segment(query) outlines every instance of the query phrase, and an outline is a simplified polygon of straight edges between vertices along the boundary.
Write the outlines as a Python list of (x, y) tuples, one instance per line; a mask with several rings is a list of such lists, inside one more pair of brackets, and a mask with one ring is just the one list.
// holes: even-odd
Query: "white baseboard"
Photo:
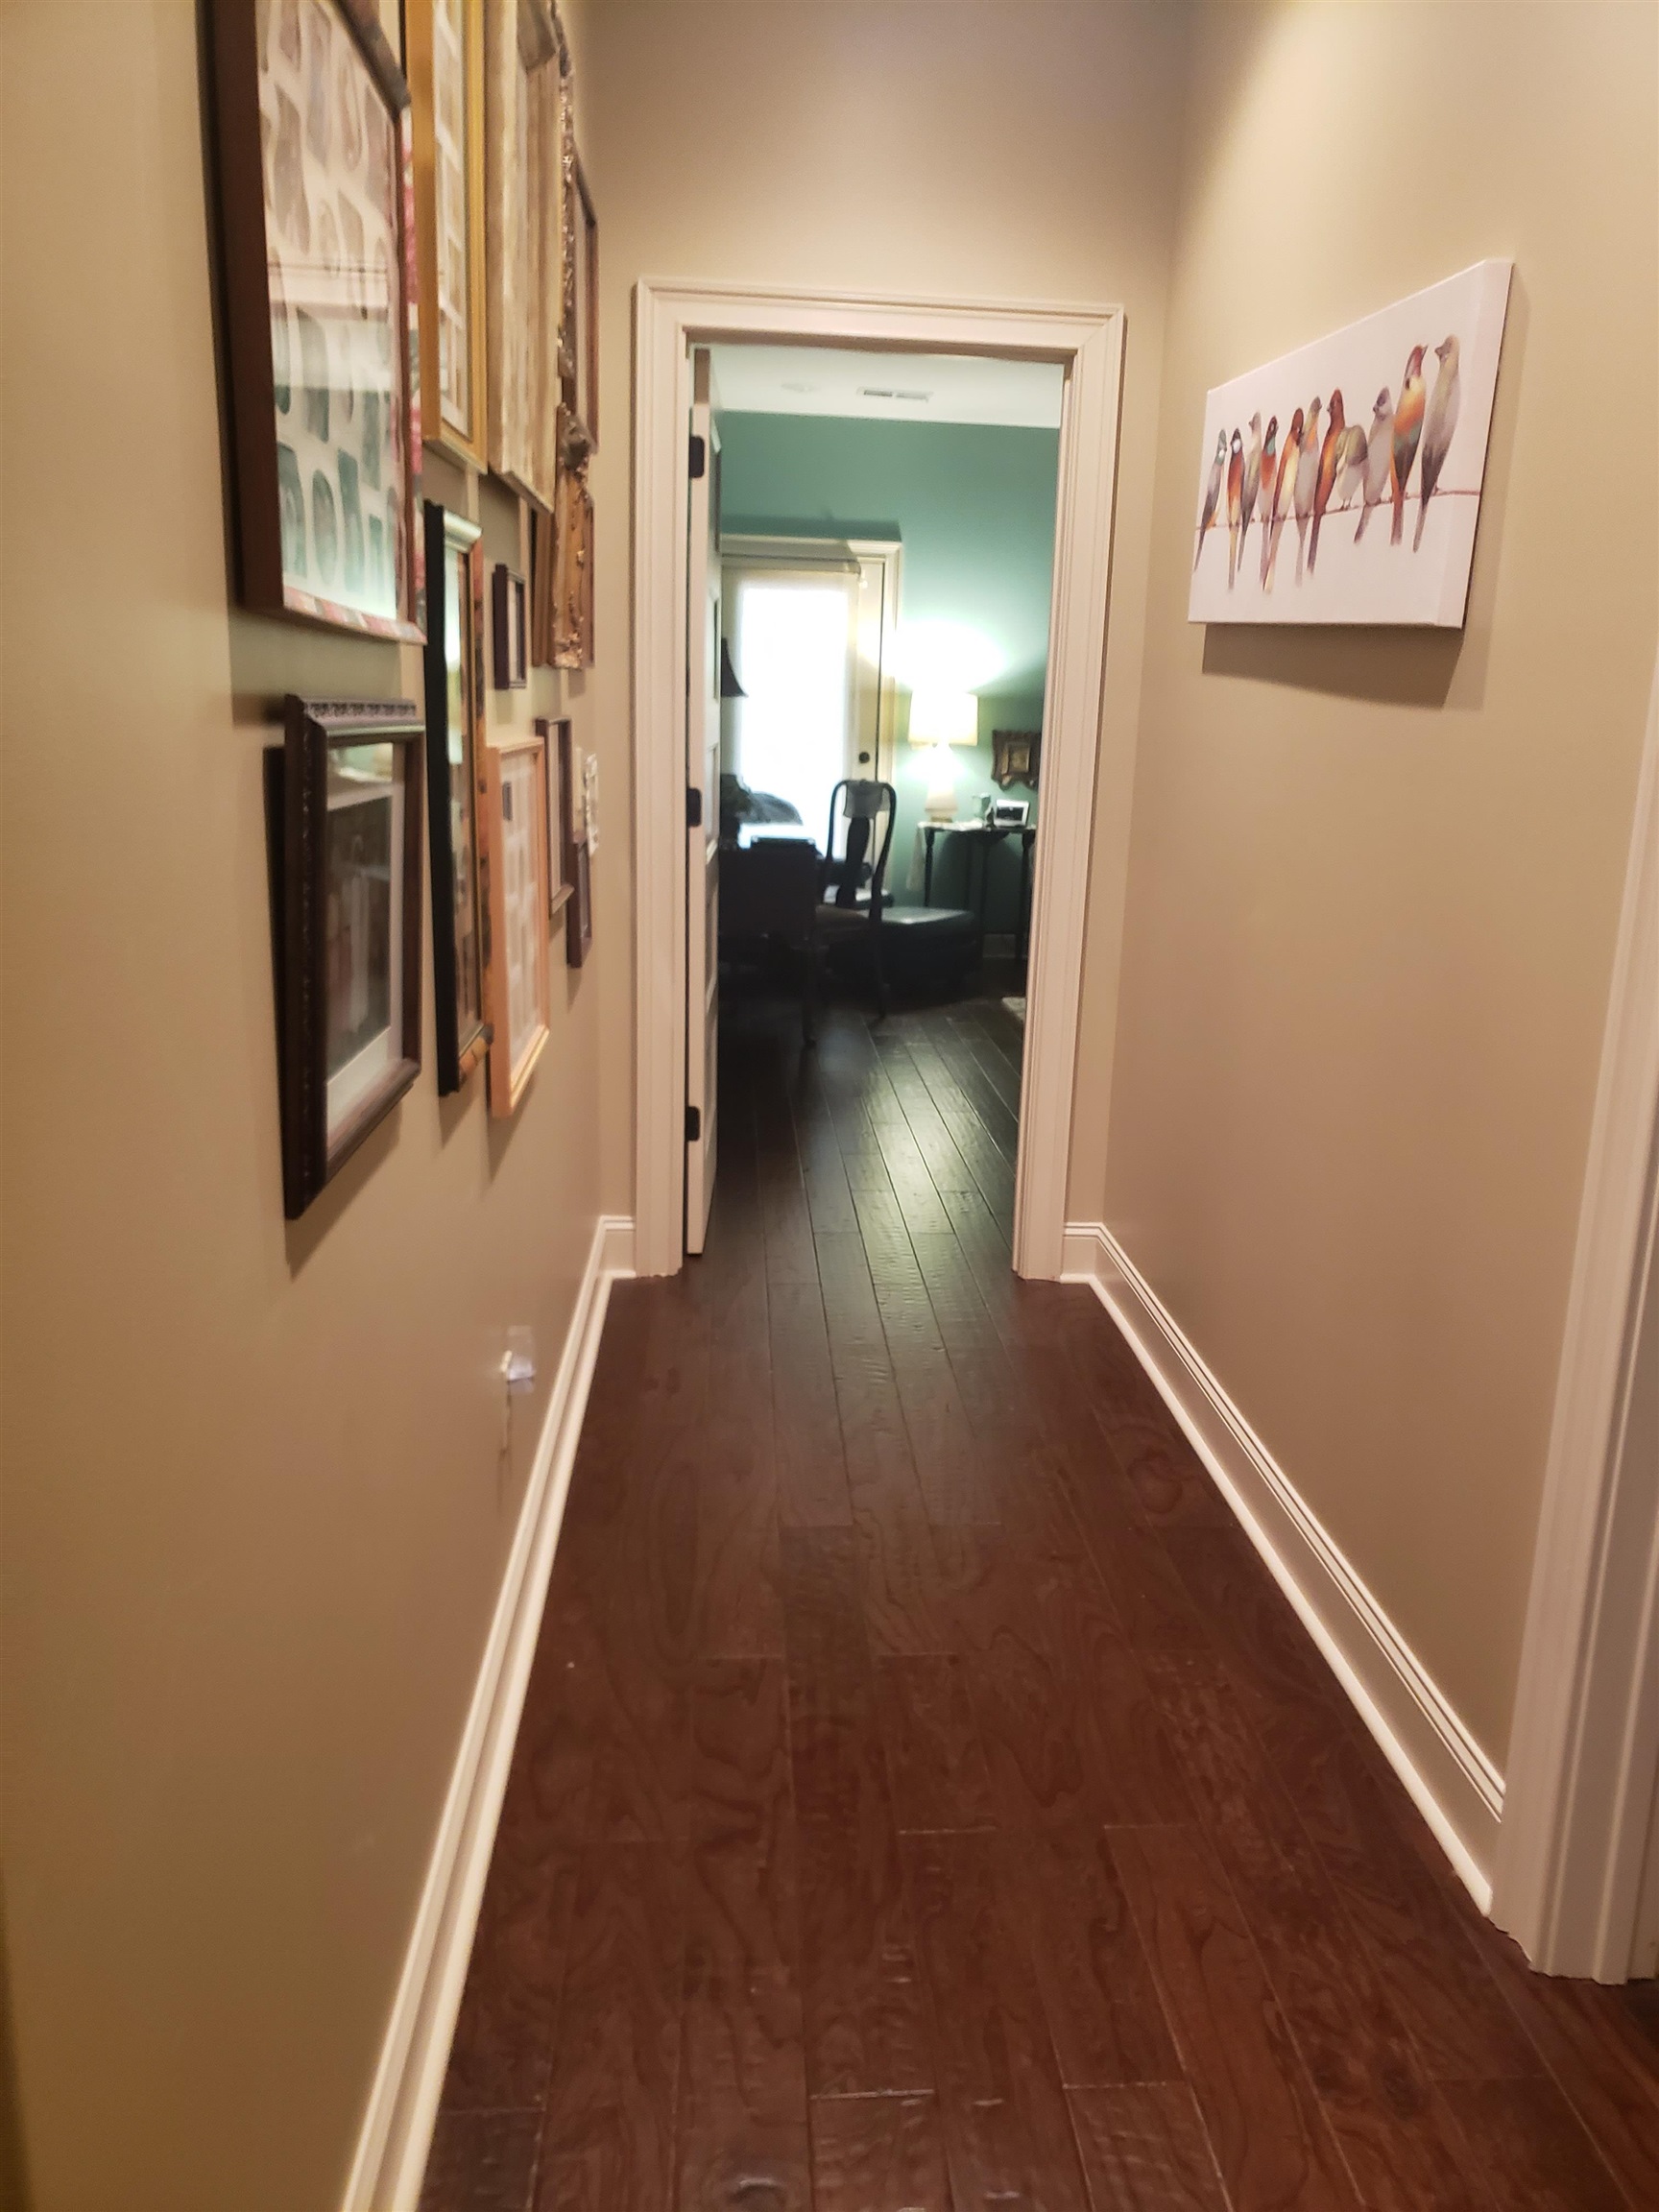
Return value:
[(551, 1393), (440, 1823), (343, 2202), (343, 2212), (414, 2212), (419, 2198), (593, 1369), (613, 1280), (632, 1272), (633, 1222), (623, 1217), (599, 1217)]
[(1503, 1799), (1503, 1778), (1145, 1279), (1103, 1224), (1068, 1224), (1063, 1254), (1063, 1279), (1090, 1283), (1114, 1318), (1479, 1906), (1487, 1912)]

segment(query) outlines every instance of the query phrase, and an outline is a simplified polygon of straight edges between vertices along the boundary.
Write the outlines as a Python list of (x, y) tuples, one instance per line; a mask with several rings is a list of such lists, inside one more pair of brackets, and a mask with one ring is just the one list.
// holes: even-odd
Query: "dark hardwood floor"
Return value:
[(1021, 1032), (995, 1002), (895, 1016), (883, 1025), (836, 1010), (803, 1053), (787, 1006), (733, 1005), (722, 1041), (719, 1187), (709, 1251), (674, 1280), (620, 1285), (613, 1297), (428, 2171), (425, 2212), (1584, 2212), (1659, 2206), (1659, 2009), (1651, 1984), (1624, 1993), (1535, 1978), (1478, 1912), (1092, 1292), (1016, 1280), (1008, 1266)]

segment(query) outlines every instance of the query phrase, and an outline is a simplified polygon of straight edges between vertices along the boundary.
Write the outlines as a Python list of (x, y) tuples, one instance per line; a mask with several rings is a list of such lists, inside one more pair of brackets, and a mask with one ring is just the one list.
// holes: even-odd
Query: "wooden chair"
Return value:
[(894, 832), (898, 794), (892, 784), (864, 778), (838, 781), (831, 794), (814, 932), (814, 956), (836, 943), (863, 940), (869, 947), (878, 1010), (884, 1018), (888, 1005), (881, 942), (882, 918), (890, 897), (885, 890), (885, 877)]

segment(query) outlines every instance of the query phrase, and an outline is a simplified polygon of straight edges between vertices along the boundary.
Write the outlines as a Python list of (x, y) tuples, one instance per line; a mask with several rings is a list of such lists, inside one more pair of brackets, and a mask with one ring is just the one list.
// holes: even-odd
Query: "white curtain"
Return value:
[(848, 772), (854, 702), (858, 572), (851, 570), (776, 569), (738, 575), (733, 639), (733, 664), (747, 696), (735, 704), (736, 772), (751, 789), (772, 793), (793, 804), (812, 836), (822, 844), (828, 823), (830, 792)]

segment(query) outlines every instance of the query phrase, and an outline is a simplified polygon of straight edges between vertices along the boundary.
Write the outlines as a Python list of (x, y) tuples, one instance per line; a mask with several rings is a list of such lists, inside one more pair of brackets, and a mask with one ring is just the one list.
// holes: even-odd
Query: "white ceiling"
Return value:
[(1063, 372), (1057, 364), (931, 353), (881, 353), (787, 346), (720, 345), (711, 348), (714, 402), (723, 411), (1059, 428)]

